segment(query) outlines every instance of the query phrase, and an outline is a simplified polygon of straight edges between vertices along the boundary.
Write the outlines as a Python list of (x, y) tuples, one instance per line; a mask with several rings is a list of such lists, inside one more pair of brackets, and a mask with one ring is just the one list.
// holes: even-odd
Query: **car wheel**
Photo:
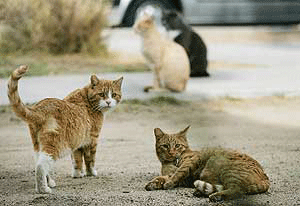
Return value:
[(141, 1), (137, 0), (132, 3), (129, 7), (124, 17), (123, 22), (123, 26), (132, 27), (137, 17), (141, 16), (142, 15), (146, 12), (147, 13), (155, 16), (155, 20), (156, 22), (160, 22), (161, 17), (163, 9), (174, 9), (174, 7), (164, 0), (151, 0)]

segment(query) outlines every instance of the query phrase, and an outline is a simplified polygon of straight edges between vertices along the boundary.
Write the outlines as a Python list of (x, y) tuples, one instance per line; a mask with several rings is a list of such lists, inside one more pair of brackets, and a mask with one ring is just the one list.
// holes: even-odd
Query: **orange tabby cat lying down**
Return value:
[(62, 100), (53, 98), (47, 98), (37, 103), (31, 107), (26, 106), (22, 103), (18, 93), (18, 81), (28, 70), (28, 66), (21, 66), (13, 72), (8, 83), (8, 97), (15, 113), (27, 123), (29, 127), (36, 158), (36, 189), (38, 193), (51, 193), (50, 187), (54, 187), (55, 183), (50, 176), (50, 171), (54, 162), (67, 150), (72, 150), (73, 168), (72, 177), (80, 177), (84, 176), (83, 165), (83, 158), (85, 163), (87, 176), (96, 176), (95, 163), (96, 148), (99, 135), (103, 121), (103, 113), (108, 110), (118, 105), (121, 99), (121, 90), (122, 78), (114, 81), (110, 80), (100, 80), (94, 75), (92, 75), (90, 84), (81, 89), (75, 90)]
[(185, 50), (182, 46), (168, 39), (164, 38), (157, 30), (153, 18), (146, 14), (137, 20), (134, 26), (135, 31), (142, 36), (143, 42), (143, 53), (146, 58), (150, 64), (154, 65), (153, 76), (154, 74), (154, 81), (153, 86), (146, 86), (143, 91), (147, 92), (150, 90), (161, 91), (168, 90), (174, 92), (181, 92), (185, 90), (188, 79), (189, 81), (190, 67), (189, 59)]
[(169, 189), (178, 186), (196, 187), (195, 196), (208, 196), (211, 201), (218, 201), (237, 197), (243, 194), (254, 194), (266, 192), (269, 189), (270, 183), (268, 178), (260, 164), (255, 160), (247, 155), (233, 150), (218, 148), (206, 148), (199, 151), (193, 151), (189, 148), (186, 136), (187, 130), (189, 127), (180, 132), (175, 134), (169, 134), (165, 133), (157, 127), (154, 131), (156, 139), (156, 153), (158, 158), (162, 165), (161, 170), (161, 176), (156, 177), (145, 186), (146, 190), (150, 190)]

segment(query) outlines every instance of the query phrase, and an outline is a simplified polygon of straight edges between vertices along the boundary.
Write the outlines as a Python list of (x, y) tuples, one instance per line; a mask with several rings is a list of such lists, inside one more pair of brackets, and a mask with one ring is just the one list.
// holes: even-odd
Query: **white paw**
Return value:
[(91, 168), (87, 170), (86, 175), (87, 176), (97, 176), (97, 170), (96, 172), (95, 168)]
[[(200, 180), (196, 180), (194, 183), (194, 186), (199, 190), (200, 190), (204, 187), (202, 186), (206, 183)], [(201, 188), (201, 189), (200, 189), (200, 188)]]
[(52, 192), (51, 188), (47, 186), (42, 186), (44, 187), (40, 187), (38, 188), (37, 186), (36, 191), (36, 192), (40, 194), (47, 194), (52, 193)]
[(84, 172), (80, 170), (76, 169), (73, 168), (72, 175), (73, 178), (82, 178), (84, 176)]
[(49, 187), (52, 188), (56, 186), (56, 183), (55, 182), (51, 177), (47, 176), (47, 182)]
[(203, 194), (208, 195), (212, 193), (213, 191), (213, 186), (209, 183), (199, 180), (198, 180), (194, 182), (194, 186), (195, 186), (197, 190), (201, 191)]

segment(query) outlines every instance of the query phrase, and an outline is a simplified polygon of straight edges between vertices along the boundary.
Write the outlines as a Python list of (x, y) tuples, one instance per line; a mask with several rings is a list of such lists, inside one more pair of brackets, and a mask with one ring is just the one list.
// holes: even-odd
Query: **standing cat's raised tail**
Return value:
[(23, 102), (22, 102), (18, 92), (18, 81), (24, 76), (28, 69), (28, 65), (22, 65), (18, 68), (12, 73), (10, 78), (8, 82), (8, 97), (11, 105), (15, 113), (21, 118), (25, 121), (28, 122), (34, 121), (35, 122), (42, 121), (43, 119), (40, 115), (36, 114), (29, 109), (29, 108), (25, 106)]

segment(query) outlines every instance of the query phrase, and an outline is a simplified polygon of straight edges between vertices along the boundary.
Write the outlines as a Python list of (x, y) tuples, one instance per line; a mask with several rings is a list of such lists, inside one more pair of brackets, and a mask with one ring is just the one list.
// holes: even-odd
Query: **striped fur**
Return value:
[(249, 156), (234, 150), (218, 148), (205, 148), (199, 151), (193, 151), (189, 148), (186, 136), (186, 133), (189, 127), (176, 134), (167, 134), (163, 132), (158, 128), (154, 130), (156, 141), (156, 153), (162, 165), (161, 172), (161, 176), (156, 177), (146, 185), (146, 190), (168, 189), (178, 186), (196, 187), (195, 196), (208, 196), (211, 201), (219, 201), (225, 199), (235, 198), (241, 195), (248, 194), (254, 194), (266, 192), (269, 188), (270, 182), (261, 165), (255, 160)]
[(55, 186), (55, 182), (51, 179), (50, 174), (51, 167), (55, 160), (59, 159), (67, 150), (71, 150), (73, 159), (73, 168), (72, 177), (80, 177), (84, 176), (83, 165), (83, 159), (85, 163), (87, 176), (96, 176), (95, 161), (97, 142), (102, 125), (104, 112), (116, 106), (120, 101), (122, 96), (121, 91), (122, 78), (114, 81), (110, 80), (100, 80), (94, 75), (92, 75), (90, 84), (83, 88), (75, 90), (62, 100), (53, 98), (49, 98), (42, 100), (31, 107), (25, 106), (20, 99), (18, 92), (18, 80), (28, 71), (28, 66), (21, 66), (13, 72), (8, 82), (8, 96), (14, 112), (27, 123), (29, 127), (36, 158), (36, 188), (38, 193), (51, 193), (50, 187)]

